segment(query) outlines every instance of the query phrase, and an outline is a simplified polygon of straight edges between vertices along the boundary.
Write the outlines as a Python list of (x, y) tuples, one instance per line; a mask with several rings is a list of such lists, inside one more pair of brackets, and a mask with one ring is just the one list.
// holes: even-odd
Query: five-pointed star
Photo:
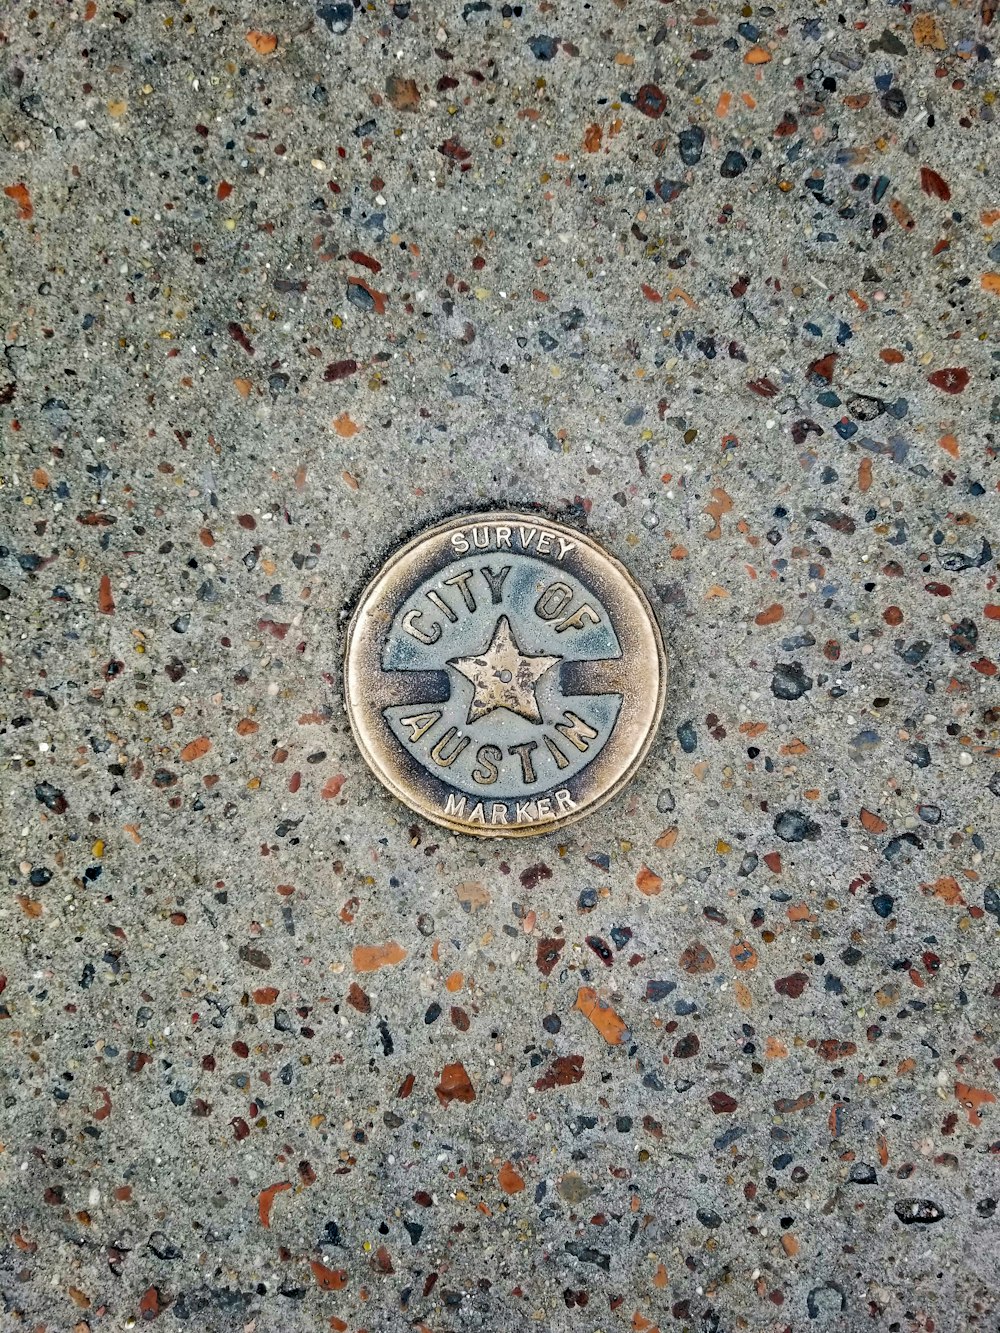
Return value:
[(504, 707), (532, 722), (542, 722), (535, 691), (538, 680), (551, 667), (562, 660), (561, 656), (545, 655), (527, 655), (521, 652), (506, 616), (500, 616), (489, 644), (482, 654), (474, 657), (451, 659), (448, 663), (473, 683), (475, 689), (467, 720), (468, 725), (475, 722), (497, 708)]

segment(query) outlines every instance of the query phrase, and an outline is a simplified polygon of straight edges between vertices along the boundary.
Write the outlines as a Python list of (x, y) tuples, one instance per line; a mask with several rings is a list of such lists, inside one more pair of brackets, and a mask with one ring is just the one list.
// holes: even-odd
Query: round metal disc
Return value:
[(451, 829), (480, 836), (520, 836), (548, 832), (588, 813), (615, 795), (633, 774), (652, 741), (664, 703), (665, 661), (660, 633), (647, 599), (622, 566), (586, 535), (536, 515), (503, 512), (457, 516), (420, 534), (393, 555), (364, 592), (348, 628), (345, 670), (346, 707), (359, 749), (380, 781), (419, 815)]

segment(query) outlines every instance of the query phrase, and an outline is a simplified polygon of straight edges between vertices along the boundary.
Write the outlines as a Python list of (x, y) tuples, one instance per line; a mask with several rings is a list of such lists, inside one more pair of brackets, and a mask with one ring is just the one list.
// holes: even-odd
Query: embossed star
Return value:
[(477, 721), (495, 709), (504, 707), (532, 722), (542, 722), (536, 696), (537, 683), (547, 670), (563, 659), (559, 655), (526, 655), (520, 650), (506, 615), (498, 619), (491, 641), (483, 653), (477, 656), (451, 659), (448, 663), (473, 683), (475, 690), (467, 720), (468, 725)]

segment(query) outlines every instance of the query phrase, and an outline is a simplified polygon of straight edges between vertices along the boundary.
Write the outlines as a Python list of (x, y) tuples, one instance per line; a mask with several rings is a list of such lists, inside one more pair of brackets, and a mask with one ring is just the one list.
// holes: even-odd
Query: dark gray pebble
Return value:
[(678, 146), (680, 156), (685, 165), (692, 166), (697, 164), (700, 160), (704, 149), (705, 135), (704, 130), (696, 126), (691, 126), (679, 132), (678, 139)]
[(320, 4), (317, 9), (317, 15), (326, 25), (330, 32), (336, 35), (343, 35), (350, 28), (354, 15), (354, 9), (351, 3)]
[(778, 698), (786, 700), (797, 700), (813, 687), (814, 681), (805, 672), (801, 664), (797, 661), (790, 663), (777, 663), (774, 668), (771, 683), (772, 693)]
[(780, 813), (774, 820), (774, 830), (778, 837), (789, 843), (797, 843), (806, 840), (816, 840), (820, 833), (820, 826), (798, 810), (788, 810)]
[(914, 1224), (929, 1224), (942, 1220), (946, 1215), (942, 1207), (932, 1200), (926, 1199), (909, 1198), (897, 1201), (894, 1207), (894, 1212), (901, 1222), (907, 1225)]
[(825, 1322), (843, 1312), (847, 1304), (845, 1295), (841, 1287), (836, 1282), (830, 1281), (822, 1285), (812, 1288), (807, 1295), (806, 1302), (808, 1316), (812, 1321), (821, 1319)]

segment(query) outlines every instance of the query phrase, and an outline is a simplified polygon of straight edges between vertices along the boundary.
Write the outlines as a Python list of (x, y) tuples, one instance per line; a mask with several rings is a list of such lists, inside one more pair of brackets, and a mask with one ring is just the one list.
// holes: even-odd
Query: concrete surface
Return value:
[[(384, 1330), (957, 1330), (997, 1328), (1000, 721), (997, 456), (1000, 278), (996, 54), (1000, 32), (991, 4), (716, 7), (688, 3), (346, 4), (21, 0), (0, 13), (0, 376), (4, 895), (0, 1228), (3, 1329)], [(626, 796), (566, 834), (522, 845), (455, 840), (393, 803), (359, 761), (343, 713), (339, 664), (345, 615), (376, 564), (413, 530), (458, 508), (536, 505), (594, 533), (652, 596), (673, 663), (663, 735)]]

